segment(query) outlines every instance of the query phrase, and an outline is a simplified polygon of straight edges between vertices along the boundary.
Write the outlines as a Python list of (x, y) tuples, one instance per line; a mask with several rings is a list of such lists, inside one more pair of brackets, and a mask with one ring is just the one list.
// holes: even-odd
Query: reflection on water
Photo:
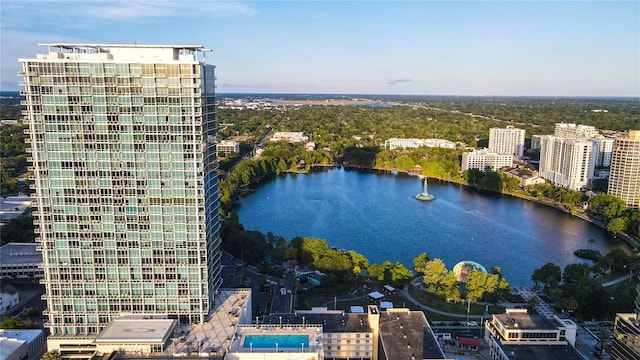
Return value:
[(414, 257), (425, 251), (433, 258), (441, 258), (449, 268), (464, 260), (476, 261), (489, 270), (494, 266), (499, 266), (512, 286), (531, 285), (530, 277), (534, 270), (550, 261), (562, 267), (568, 264), (586, 261), (572, 255), (576, 249), (588, 247), (588, 238), (596, 239), (594, 247), (604, 254), (615, 246), (623, 246), (612, 241), (605, 232), (596, 226), (557, 210), (519, 199), (429, 180), (429, 192), (437, 198), (431, 202), (422, 202), (414, 199), (415, 194), (421, 192), (422, 186), (417, 178), (400, 175), (377, 175), (371, 172), (339, 169), (333, 169), (306, 175), (284, 175), (261, 185), (258, 191), (242, 199), (238, 211), (239, 219), (246, 229), (271, 232), (289, 240), (295, 236), (323, 238), (337, 248), (352, 249), (364, 255), (374, 264), (387, 260), (403, 263), (412, 269)]

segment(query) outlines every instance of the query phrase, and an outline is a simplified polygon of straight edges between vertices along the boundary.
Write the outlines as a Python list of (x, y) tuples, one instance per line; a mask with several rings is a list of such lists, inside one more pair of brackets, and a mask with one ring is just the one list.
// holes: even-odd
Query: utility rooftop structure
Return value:
[(42, 249), (50, 332), (49, 349), (63, 349), (64, 344), (87, 345), (111, 322), (124, 314), (162, 314), (181, 323), (202, 323), (210, 313), (220, 283), (219, 203), (216, 153), (215, 66), (205, 64), (204, 53), (210, 50), (198, 45), (123, 45), (44, 43), (48, 51), (33, 58), (21, 59), (26, 111), (35, 195), (34, 220)]

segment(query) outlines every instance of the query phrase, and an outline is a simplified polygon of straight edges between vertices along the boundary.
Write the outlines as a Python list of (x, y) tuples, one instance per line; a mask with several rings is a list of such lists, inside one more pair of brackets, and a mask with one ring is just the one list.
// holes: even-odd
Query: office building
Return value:
[(512, 126), (508, 126), (505, 128), (490, 128), (488, 151), (500, 154), (510, 154), (515, 155), (521, 158), (524, 154), (525, 134), (525, 130), (515, 128)]
[(492, 152), (487, 149), (480, 150), (474, 150), (471, 152), (462, 153), (461, 170), (463, 172), (470, 169), (478, 169), (481, 171), (498, 171), (500, 168), (513, 166), (513, 154), (500, 154)]
[(39, 280), (43, 278), (43, 269), (41, 268), (42, 260), (42, 252), (38, 249), (39, 245), (34, 243), (8, 243), (0, 248), (0, 279), (28, 281)]
[(557, 185), (573, 190), (581, 190), (590, 184), (593, 177), (597, 154), (593, 140), (589, 139), (572, 139), (562, 138), (551, 135), (541, 136), (541, 149), (539, 169), (539, 175)]
[(490, 349), (490, 359), (495, 360), (525, 359), (570, 360), (583, 360), (582, 355), (574, 348), (576, 338), (577, 326), (572, 320), (559, 318), (556, 314), (552, 320), (537, 314), (528, 314), (526, 309), (506, 309), (506, 313), (492, 315), (492, 320), (485, 323), (485, 341)]
[(608, 189), (607, 193), (623, 200), (630, 208), (640, 209), (640, 130), (633, 130), (624, 136), (616, 137), (613, 146)]
[(611, 359), (616, 360), (634, 360), (640, 358), (640, 322), (637, 313), (620, 313), (616, 315), (614, 326), (613, 338), (610, 351)]
[(114, 320), (125, 314), (161, 314), (180, 323), (203, 323), (211, 311), (220, 282), (219, 204), (217, 171), (214, 66), (206, 63), (204, 47), (189, 45), (157, 45), (45, 44), (47, 51), (34, 57), (21, 59), (24, 91), (33, 175), (34, 203), (34, 221), (43, 256), (50, 348), (65, 350), (65, 344), (89, 344)]

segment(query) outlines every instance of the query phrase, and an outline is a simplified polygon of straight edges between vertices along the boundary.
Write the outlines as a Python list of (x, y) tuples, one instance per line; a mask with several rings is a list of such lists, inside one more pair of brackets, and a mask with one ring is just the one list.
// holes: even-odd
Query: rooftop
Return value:
[(165, 339), (169, 337), (177, 322), (176, 320), (151, 316), (127, 316), (113, 321), (100, 334), (96, 339), (96, 343), (136, 343), (140, 341), (151, 342), (156, 342), (163, 343)]
[(37, 250), (39, 244), (33, 243), (8, 243), (0, 248), (0, 264), (4, 266), (22, 264), (38, 264), (43, 262), (41, 251)]
[(524, 346), (520, 345), (500, 345), (505, 353), (510, 359), (527, 360), (537, 360), (541, 359), (550, 360), (583, 360), (583, 357), (576, 349), (569, 345), (528, 345)]
[(417, 359), (430, 358), (445, 358), (435, 338), (423, 313), (418, 311), (411, 311), (407, 309), (389, 309), (380, 313), (380, 340), (386, 354), (393, 354), (392, 358), (403, 359), (410, 359), (413, 357)]
[(516, 329), (523, 330), (529, 330), (533, 329), (538, 330), (556, 330), (560, 325), (555, 321), (536, 314), (518, 313), (509, 313), (505, 314), (497, 314), (493, 317), (500, 322), (505, 329), (510, 330)]

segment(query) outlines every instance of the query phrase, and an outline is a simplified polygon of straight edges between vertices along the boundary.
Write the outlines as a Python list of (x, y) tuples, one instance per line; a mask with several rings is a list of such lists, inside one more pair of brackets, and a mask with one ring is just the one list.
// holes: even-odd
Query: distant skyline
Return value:
[(176, 44), (203, 45), (214, 52), (207, 54), (207, 62), (217, 65), (217, 91), (221, 93), (325, 93), (348, 94), (548, 96), (640, 96), (640, 1), (495, 1), (232, 1), (69, 1), (3, 0), (0, 9), (0, 91), (19, 91), (17, 72), (21, 70), (17, 58), (29, 58), (47, 50), (37, 43)]

